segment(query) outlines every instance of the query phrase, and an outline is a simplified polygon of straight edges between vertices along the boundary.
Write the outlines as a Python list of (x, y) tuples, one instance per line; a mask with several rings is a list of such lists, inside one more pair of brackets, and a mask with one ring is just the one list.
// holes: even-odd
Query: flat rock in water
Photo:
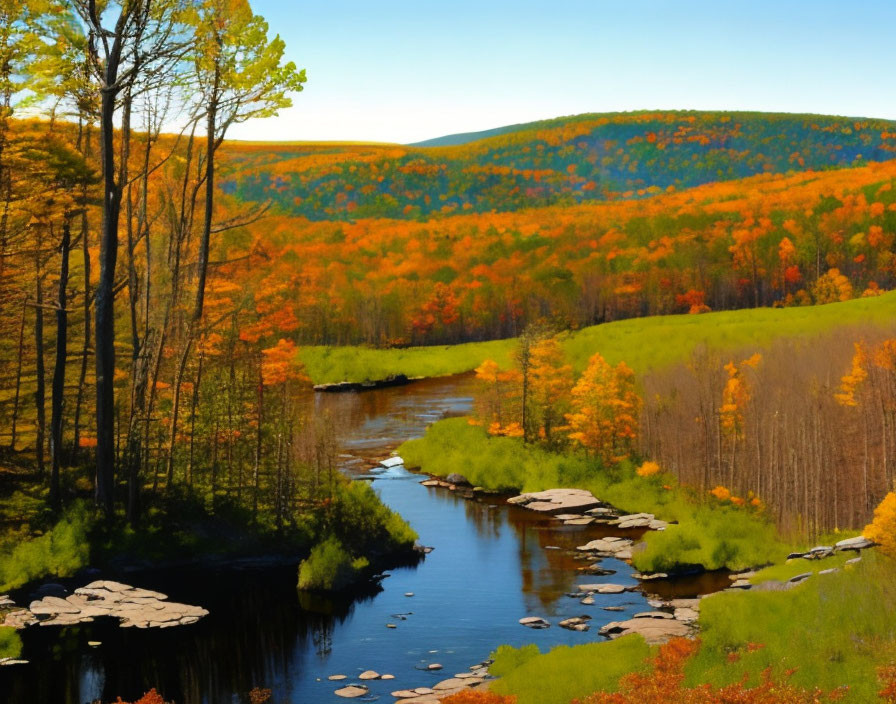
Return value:
[(430, 663), (426, 668), (427, 670), (434, 671), (442, 670), (443, 668), (442, 664), (436, 663)]
[(376, 671), (368, 670), (363, 672), (359, 675), (359, 679), (364, 680), (370, 680), (377, 679), (381, 676)]
[(436, 487), (440, 485), (440, 484), (439, 480), (431, 479), (427, 480), (425, 480), (419, 483), (422, 485), (428, 487)]
[(606, 606), (601, 608), (605, 611), (612, 612), (621, 612), (625, 611), (625, 608), (621, 606)]
[(530, 628), (539, 629), (547, 628), (551, 625), (545, 619), (538, 617), (526, 617), (519, 620), (520, 624)]
[(579, 518), (567, 520), (564, 521), (564, 525), (579, 526), (584, 526), (589, 525), (594, 522), (595, 519), (590, 517), (585, 517), (583, 518)]
[(416, 697), (420, 696), (414, 690), (400, 690), (394, 691), (389, 694), (398, 699), (407, 699)]
[(609, 537), (593, 540), (586, 544), (575, 548), (579, 551), (584, 552), (594, 552), (604, 554), (610, 556), (617, 556), (619, 552), (632, 548), (633, 541), (619, 537), (611, 536)]
[(398, 456), (394, 456), (383, 460), (379, 462), (379, 465), (385, 468), (390, 468), (399, 466), (405, 464), (402, 458)]
[(551, 489), (546, 491), (527, 493), (508, 499), (508, 503), (524, 506), (527, 509), (549, 514), (568, 513), (581, 513), (600, 506), (601, 502), (592, 495), (590, 491), (579, 489)]
[(345, 698), (357, 698), (366, 695), (369, 691), (367, 687), (352, 685), (335, 690), (334, 695)]
[(470, 686), (469, 682), (465, 680), (456, 678), (451, 678), (441, 681), (434, 685), (432, 689), (436, 691), (454, 690)]
[(601, 594), (617, 594), (625, 592), (632, 588), (623, 585), (613, 584), (584, 584), (577, 587), (583, 592), (591, 592)]
[(591, 596), (586, 596), (580, 600), (580, 603), (584, 605), (594, 605), (595, 603), (595, 599)]
[(650, 612), (642, 612), (634, 615), (633, 618), (636, 619), (644, 618), (663, 619), (673, 619), (674, 615), (667, 612), (657, 611), (652, 611)]

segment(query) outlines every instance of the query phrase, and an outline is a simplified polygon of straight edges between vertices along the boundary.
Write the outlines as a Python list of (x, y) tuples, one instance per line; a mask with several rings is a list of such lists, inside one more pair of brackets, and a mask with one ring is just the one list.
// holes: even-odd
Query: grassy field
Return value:
[[(896, 654), (896, 621), (893, 617), (896, 561), (868, 551), (858, 565), (848, 565), (834, 574), (816, 575), (791, 590), (774, 592), (723, 592), (703, 600), (699, 619), (701, 647), (685, 668), (687, 686), (708, 683), (716, 687), (743, 681), (748, 686), (756, 686), (767, 669), (773, 678), (810, 691), (814, 687), (840, 694), (839, 702), (861, 704), (878, 701), (878, 668), (892, 663)], [(536, 654), (532, 645), (519, 649), (503, 647), (496, 652), (493, 673), (501, 677), (491, 687), (496, 693), (517, 695), (519, 704), (546, 704), (583, 696), (590, 691), (615, 691), (619, 675), (642, 668), (649, 652), (639, 635), (611, 642), (556, 648), (548, 653)], [(834, 558), (819, 563), (835, 567)]]
[[(658, 316), (613, 322), (565, 334), (563, 344), (576, 370), (580, 371), (594, 353), (599, 352), (611, 363), (625, 362), (639, 374), (685, 361), (700, 344), (722, 350), (766, 345), (777, 339), (795, 336), (804, 337), (823, 334), (840, 326), (885, 325), (896, 321), (896, 291), (880, 296), (818, 306), (786, 308), (764, 308), (691, 315)], [(399, 373), (412, 377), (436, 377), (470, 371), (487, 359), (492, 359), (504, 366), (509, 365), (515, 341), (511, 339), (440, 347), (421, 347), (385, 350), (360, 347), (304, 347), (299, 354), (314, 383), (375, 381)]]
[(465, 372), (476, 368), (486, 359), (492, 359), (504, 366), (510, 366), (510, 356), (516, 341), (509, 339), (449, 346), (417, 347), (401, 349), (378, 349), (352, 346), (340, 347), (311, 346), (300, 348), (300, 357), (313, 382), (317, 384), (345, 381), (358, 382), (381, 380), (393, 375), (404, 374), (410, 377), (437, 377)]

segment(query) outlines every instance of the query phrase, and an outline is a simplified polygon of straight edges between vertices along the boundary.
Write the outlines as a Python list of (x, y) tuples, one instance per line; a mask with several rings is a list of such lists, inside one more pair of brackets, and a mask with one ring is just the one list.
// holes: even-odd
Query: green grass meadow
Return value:
[[(763, 308), (690, 315), (658, 316), (625, 320), (589, 327), (563, 335), (563, 344), (575, 369), (581, 371), (591, 356), (599, 351), (612, 365), (624, 360), (638, 375), (685, 361), (699, 345), (721, 350), (767, 345), (780, 338), (822, 335), (838, 327), (877, 325), (882, 326), (896, 322), (896, 291), (880, 296), (818, 306), (783, 308)], [(301, 349), (299, 355), (314, 383), (378, 381), (396, 373), (411, 377), (438, 377), (470, 371), (489, 358), (506, 367), (510, 365), (516, 340), (506, 339), (448, 346), (387, 349), (309, 346)]]

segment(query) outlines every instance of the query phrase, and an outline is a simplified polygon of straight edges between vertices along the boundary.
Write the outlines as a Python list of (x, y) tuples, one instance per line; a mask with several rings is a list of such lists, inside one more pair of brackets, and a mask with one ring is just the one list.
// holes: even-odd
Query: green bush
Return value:
[(89, 513), (83, 504), (77, 504), (67, 511), (65, 515), (49, 530), (41, 536), (20, 541), (8, 552), (0, 558), (0, 591), (10, 590), (47, 576), (65, 577), (73, 574), (88, 563), (90, 552), (88, 536), (92, 521)]
[(0, 626), (0, 658), (19, 658), (22, 648), (22, 642), (16, 630), (10, 627)]
[(627, 673), (644, 668), (652, 651), (640, 635), (629, 635), (613, 641), (593, 643), (573, 647), (559, 646), (544, 654), (540, 654), (536, 646), (531, 645), (516, 649), (502, 645), (493, 655), (495, 661), (489, 671), (501, 678), (490, 684), (490, 690), (503, 695), (517, 695), (519, 704), (554, 704), (584, 697), (598, 690), (611, 692), (616, 690), (619, 678)]
[(298, 585), (299, 589), (311, 591), (339, 591), (347, 588), (356, 583), (369, 563), (366, 558), (353, 558), (336, 537), (330, 537), (313, 548), (309, 557), (299, 565)]
[(383, 504), (376, 493), (367, 482), (355, 481), (339, 485), (334, 494), (332, 502), (325, 516), (321, 533), (325, 535), (334, 535), (346, 549), (355, 554), (374, 556), (409, 550), (417, 539), (417, 534), (402, 517)]
[(644, 535), (645, 547), (633, 554), (633, 564), (637, 569), (647, 572), (667, 572), (683, 565), (699, 565), (709, 570), (725, 568), (738, 570), (766, 565), (783, 558), (788, 552), (788, 547), (779, 539), (774, 525), (762, 516), (747, 509), (721, 504), (694, 504), (690, 514), (677, 525), (669, 525), (665, 531), (650, 532)]

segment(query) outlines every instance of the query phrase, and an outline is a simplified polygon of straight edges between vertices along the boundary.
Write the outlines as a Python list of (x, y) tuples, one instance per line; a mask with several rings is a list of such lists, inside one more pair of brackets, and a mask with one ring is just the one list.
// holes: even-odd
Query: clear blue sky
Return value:
[(232, 138), (291, 140), (364, 140), (410, 142), (447, 134), (578, 113), (660, 108), (763, 110), (896, 118), (896, 89), (891, 74), (896, 61), (896, 1), (892, 0), (739, 0), (590, 0), (441, 0), (254, 0), (253, 7), (286, 42), (288, 58), (308, 71), (308, 83), (291, 108), (278, 117), (237, 126), (230, 134)]

